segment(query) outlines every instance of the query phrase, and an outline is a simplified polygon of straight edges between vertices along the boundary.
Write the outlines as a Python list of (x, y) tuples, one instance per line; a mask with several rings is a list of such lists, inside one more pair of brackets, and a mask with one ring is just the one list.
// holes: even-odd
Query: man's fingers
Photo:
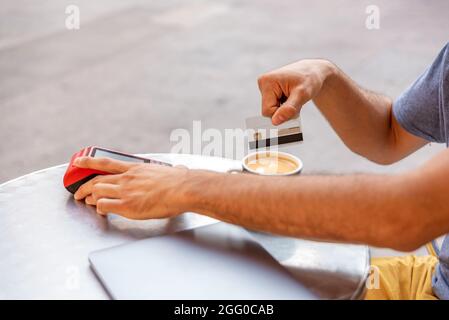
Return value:
[(88, 206), (89, 205), (95, 206), (96, 204), (96, 202), (92, 195), (90, 195), (85, 198), (85, 202)]
[(113, 213), (117, 214), (122, 215), (125, 213), (125, 208), (121, 199), (116, 199), (102, 198), (97, 201), (97, 212), (100, 214), (104, 215), (107, 213)]
[(119, 175), (99, 175), (84, 184), (78, 189), (74, 195), (75, 200), (79, 200), (83, 199), (88, 196), (92, 193), (92, 189), (94, 185), (100, 182), (105, 183), (114, 183), (119, 180)]
[(295, 117), (299, 112), (301, 108), (309, 99), (307, 94), (303, 89), (298, 88), (293, 90), (292, 91), (288, 98), (275, 112), (272, 117), (272, 122), (274, 125), (278, 125), (282, 123)]
[(119, 198), (120, 196), (120, 190), (118, 185), (111, 184), (105, 183), (98, 183), (93, 185), (92, 190), (92, 194), (89, 195), (85, 197), (85, 203), (89, 205), (93, 205), (93, 206), (97, 205), (98, 200), (102, 198), (112, 198), (110, 199)]
[(114, 174), (122, 173), (126, 171), (131, 167), (137, 164), (133, 163), (112, 159), (110, 158), (101, 158), (85, 157), (81, 157), (74, 160), (74, 166), (81, 168), (87, 168), (91, 169), (98, 170)]
[(258, 84), (262, 99), (262, 115), (267, 117), (271, 117), (279, 106), (280, 104), (279, 100), (283, 96), (283, 92), (281, 87), (277, 80), (273, 78), (273, 76), (269, 74), (261, 75), (258, 80)]
[(93, 198), (98, 202), (99, 199), (104, 198), (108, 198), (115, 199), (120, 198), (120, 188), (118, 185), (106, 183), (98, 183), (93, 186), (92, 193)]
[(286, 121), (291, 119), (297, 115), (298, 111), (298, 109), (291, 105), (285, 103), (280, 107), (278, 108), (272, 117), (272, 121), (273, 125), (277, 125), (281, 124)]
[(266, 117), (271, 117), (279, 107), (279, 101), (275, 93), (271, 90), (265, 90), (262, 94), (262, 115)]

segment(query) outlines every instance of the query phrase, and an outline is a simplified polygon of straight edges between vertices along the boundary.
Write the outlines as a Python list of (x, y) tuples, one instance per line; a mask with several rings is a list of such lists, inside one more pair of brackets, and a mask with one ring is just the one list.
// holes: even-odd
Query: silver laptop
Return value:
[(266, 251), (257, 243), (247, 231), (242, 228), (224, 223), (219, 223), (169, 235), (151, 238), (111, 248), (93, 252), (88, 256), (92, 268), (112, 299), (279, 299), (312, 299), (317, 298), (304, 287)]

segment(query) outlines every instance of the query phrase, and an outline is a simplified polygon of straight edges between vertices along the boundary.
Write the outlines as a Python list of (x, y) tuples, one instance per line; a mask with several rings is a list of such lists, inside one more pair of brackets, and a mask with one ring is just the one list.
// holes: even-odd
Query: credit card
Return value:
[(248, 133), (248, 137), (249, 149), (253, 149), (268, 148), (274, 146), (299, 143), (303, 141), (303, 136), (301, 124), (299, 116), (283, 123), (277, 126), (273, 125), (270, 118), (266, 117), (259, 116), (255, 117), (246, 118), (246, 126)]

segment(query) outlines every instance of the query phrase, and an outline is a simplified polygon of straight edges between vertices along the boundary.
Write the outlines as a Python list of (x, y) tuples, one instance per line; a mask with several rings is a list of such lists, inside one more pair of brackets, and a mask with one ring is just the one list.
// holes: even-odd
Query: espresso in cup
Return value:
[(270, 151), (261, 151), (250, 154), (243, 159), (243, 165), (246, 170), (253, 173), (263, 175), (291, 175), (299, 173), (301, 170), (303, 165), (301, 161), (296, 157), (290, 154), (282, 152)]

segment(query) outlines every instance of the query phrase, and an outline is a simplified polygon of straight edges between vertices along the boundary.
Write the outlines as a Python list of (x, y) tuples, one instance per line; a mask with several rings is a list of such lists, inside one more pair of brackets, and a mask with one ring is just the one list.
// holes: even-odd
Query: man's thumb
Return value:
[(284, 122), (293, 118), (296, 116), (299, 110), (287, 100), (287, 101), (278, 108), (275, 112), (272, 117), (272, 122), (274, 125), (278, 125), (283, 123)]

